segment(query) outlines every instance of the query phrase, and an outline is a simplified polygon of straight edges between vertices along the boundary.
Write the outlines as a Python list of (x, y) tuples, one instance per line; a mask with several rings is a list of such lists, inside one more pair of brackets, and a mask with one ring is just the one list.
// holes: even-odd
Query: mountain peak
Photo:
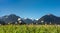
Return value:
[(46, 14), (49, 16), (54, 15), (52, 14)]
[(14, 14), (10, 14), (10, 16), (17, 16)]

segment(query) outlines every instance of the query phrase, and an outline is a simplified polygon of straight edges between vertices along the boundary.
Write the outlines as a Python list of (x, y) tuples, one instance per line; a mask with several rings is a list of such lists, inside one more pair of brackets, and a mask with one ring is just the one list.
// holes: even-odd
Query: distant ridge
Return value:
[(31, 23), (36, 24), (60, 24), (60, 17), (58, 17), (52, 14), (47, 14), (36, 20), (35, 18), (34, 20), (27, 18), (22, 18), (14, 14), (9, 14), (11, 15), (7, 15), (0, 17), (0, 24), (9, 24), (7, 23), (16, 24), (33, 24)]

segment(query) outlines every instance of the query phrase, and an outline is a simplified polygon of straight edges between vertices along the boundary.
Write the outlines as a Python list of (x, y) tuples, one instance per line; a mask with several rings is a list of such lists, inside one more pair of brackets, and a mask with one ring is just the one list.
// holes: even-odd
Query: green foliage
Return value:
[(1, 25), (0, 26), (0, 33), (60, 33), (60, 26), (56, 25), (3, 25), (5, 26)]

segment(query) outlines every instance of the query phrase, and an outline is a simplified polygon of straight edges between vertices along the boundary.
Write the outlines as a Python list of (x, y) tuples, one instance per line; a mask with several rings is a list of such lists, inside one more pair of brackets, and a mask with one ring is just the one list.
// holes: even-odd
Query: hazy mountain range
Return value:
[(48, 14), (41, 17), (40, 19), (36, 20), (34, 18), (34, 20), (27, 18), (22, 18), (14, 14), (9, 14), (11, 15), (7, 15), (0, 17), (0, 24), (8, 24), (9, 23), (16, 24), (20, 23), (18, 24), (33, 24), (31, 23), (36, 24), (60, 24), (60, 17), (58, 17), (52, 14)]

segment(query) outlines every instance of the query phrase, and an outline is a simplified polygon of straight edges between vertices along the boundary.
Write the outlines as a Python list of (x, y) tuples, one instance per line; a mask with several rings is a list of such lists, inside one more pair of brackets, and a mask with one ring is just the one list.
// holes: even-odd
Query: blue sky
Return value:
[(15, 14), (23, 18), (25, 17), (28, 18), (38, 19), (39, 18), (46, 14), (50, 14), (49, 13), (53, 14), (57, 16), (60, 16), (60, 0), (0, 0), (0, 16), (12, 14)]

